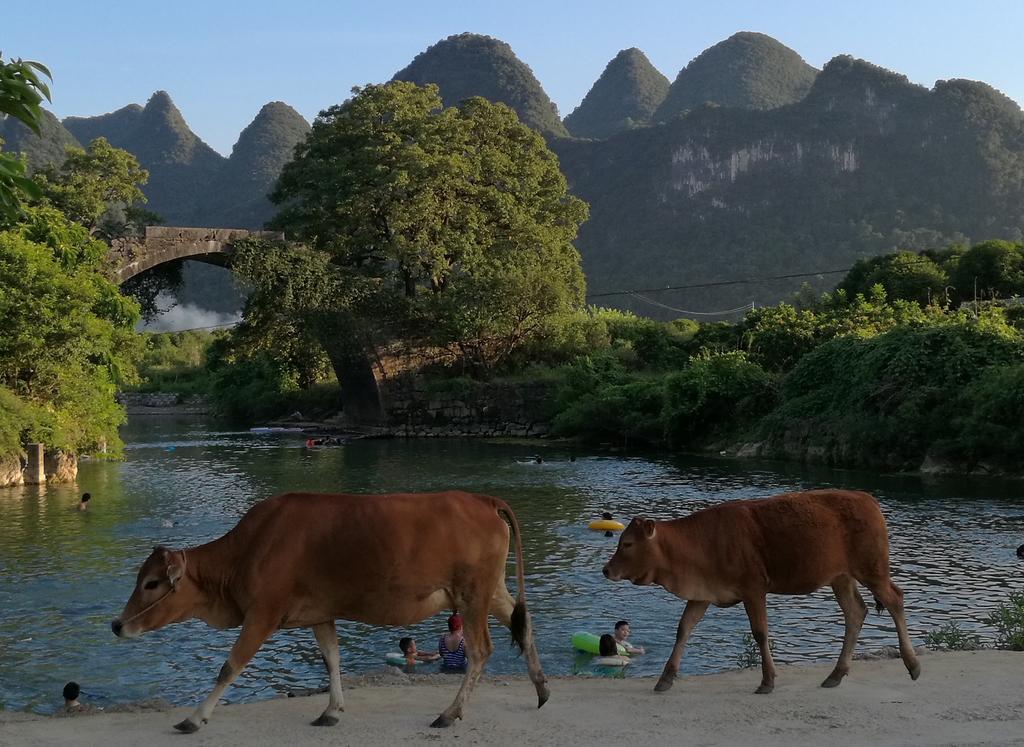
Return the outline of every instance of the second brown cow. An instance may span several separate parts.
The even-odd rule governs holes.
[[[900,653],[912,679],[917,680],[921,670],[906,630],[902,591],[890,579],[887,526],[876,500],[864,491],[822,490],[779,495],[768,499],[729,501],[668,522],[635,517],[620,538],[618,548],[602,571],[611,581],[629,580],[638,585],[658,584],[686,601],[674,647],[654,690],[667,691],[676,678],[687,639],[710,605],[724,607],[743,602],[762,658],[762,681],[756,693],[771,693],[776,675],[769,644],[766,605],[766,594],[806,595],[826,585],[831,585],[845,618],[845,634],[839,662],[821,686],[835,688],[849,671],[852,653],[868,610],[858,590],[858,582],[869,589],[879,604],[889,611],[897,629]]]

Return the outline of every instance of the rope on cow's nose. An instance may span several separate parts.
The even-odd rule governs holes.
[[[172,582],[171,588],[158,599],[137,613],[122,621],[122,625],[131,621],[153,608],[165,599],[167,596],[176,591],[177,584]],[[185,576],[187,569],[187,559],[186,550],[181,551],[183,561],[181,578]]]

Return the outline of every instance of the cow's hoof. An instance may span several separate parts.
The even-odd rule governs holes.
[[[448,718],[445,714],[441,714],[431,724],[431,728],[446,728],[452,725],[455,720],[449,717]]]
[[[755,694],[768,694],[772,692],[775,686],[766,684],[762,684],[755,690]]]
[[[548,701],[550,696],[550,692],[545,688],[543,693],[538,693],[538,709],[544,706],[544,704]]]
[[[821,688],[834,688],[840,685],[845,674],[832,672],[821,684]]]
[[[186,719],[174,725],[175,729],[182,733],[194,733],[200,729],[199,725],[189,719]]]
[[[921,668],[919,663],[915,661],[913,665],[907,668],[912,679],[916,681],[920,676],[921,672]]]
[[[316,726],[330,727],[339,724],[339,717],[326,714],[323,714],[310,724]]]
[[[654,688],[654,692],[666,692],[672,688],[674,681],[673,679],[669,678],[662,677],[657,683]]]

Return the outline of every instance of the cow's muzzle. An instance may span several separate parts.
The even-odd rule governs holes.
[[[612,581],[617,581],[621,578],[612,572],[608,563],[603,566],[602,572],[605,577],[606,578]]]
[[[123,624],[120,619],[114,619],[111,623],[111,629],[114,635],[118,637],[122,637]]]

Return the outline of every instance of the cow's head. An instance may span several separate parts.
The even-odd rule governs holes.
[[[638,585],[652,584],[654,576],[661,562],[661,551],[656,536],[656,522],[642,517],[635,517],[623,532],[615,552],[603,569],[604,576],[612,581],[629,580]]]
[[[134,590],[121,615],[111,622],[112,632],[119,637],[132,638],[189,617],[195,600],[194,587],[186,575],[187,559],[184,551],[175,551],[158,545],[143,563],[138,573]]]

